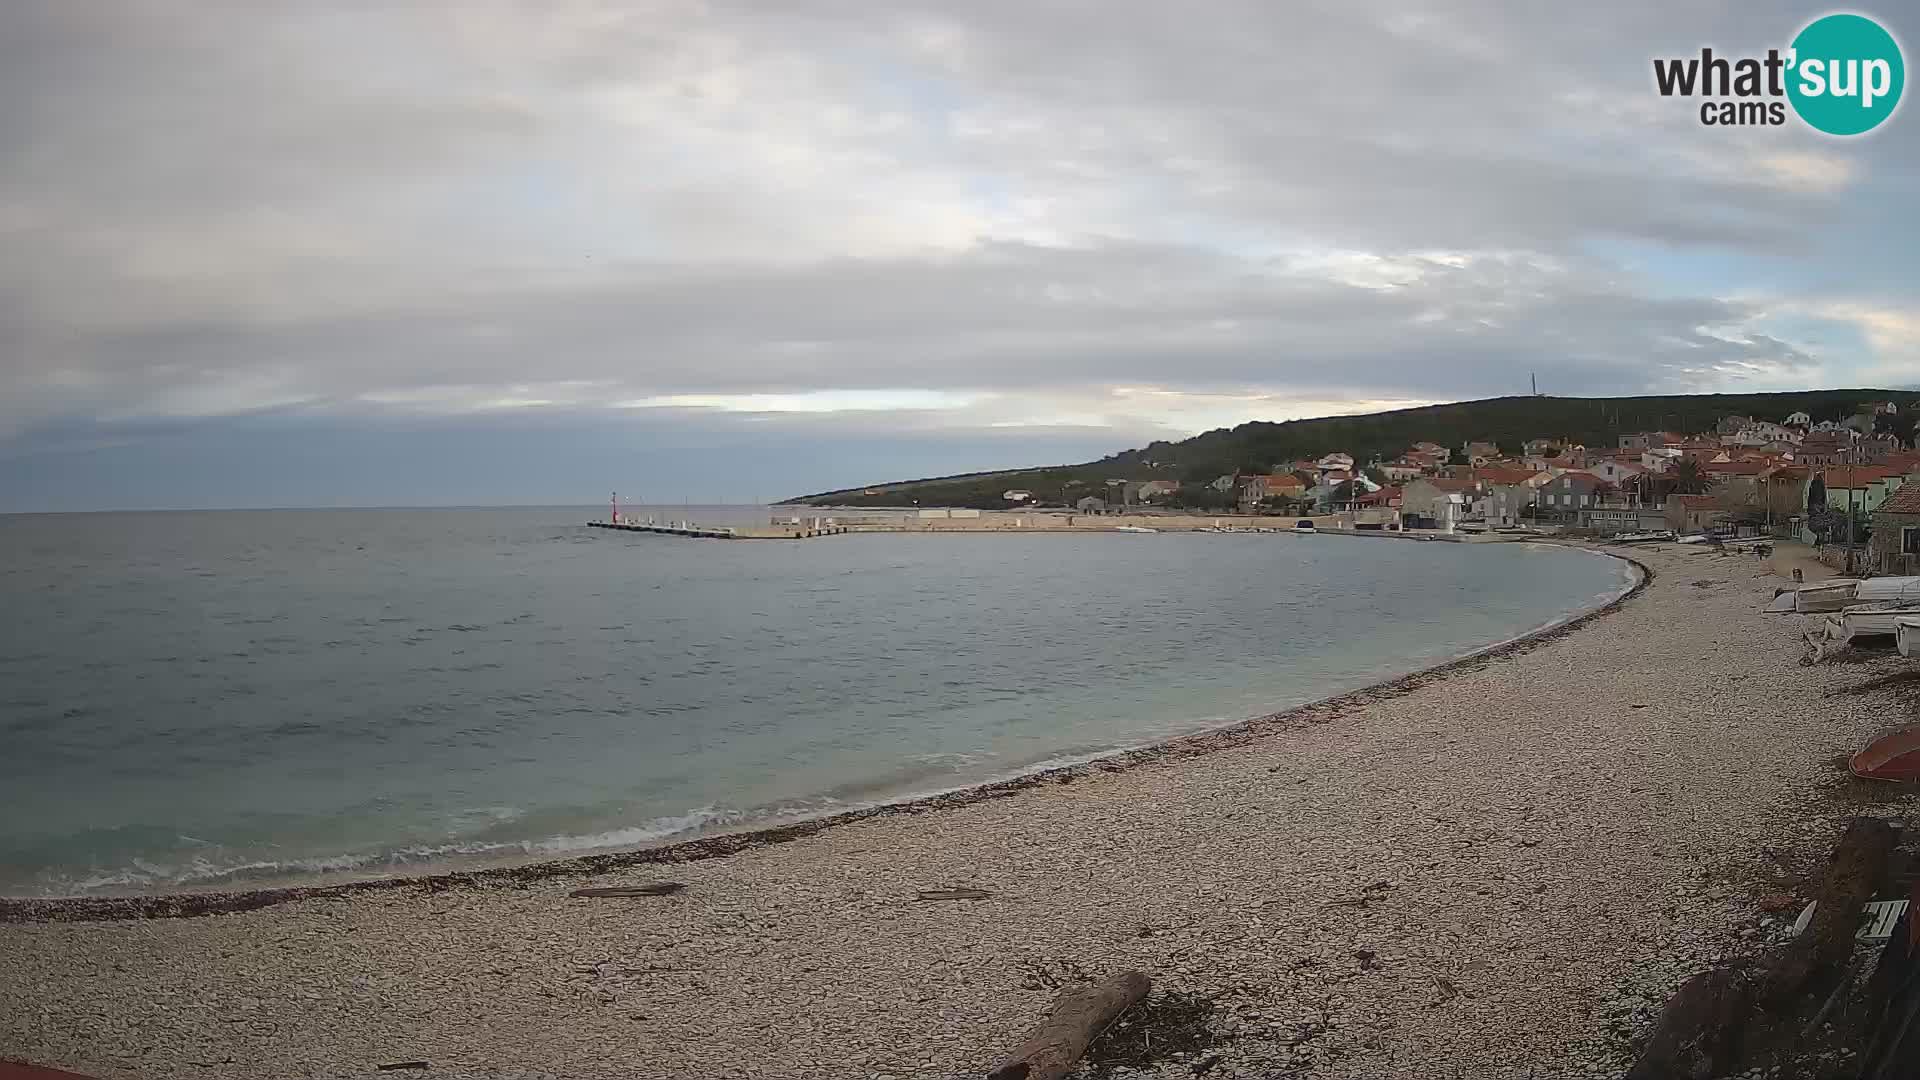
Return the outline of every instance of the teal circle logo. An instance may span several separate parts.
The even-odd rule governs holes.
[[[1860,15],[1846,13],[1823,16],[1804,27],[1792,42],[1791,70],[1786,93],[1796,113],[1811,127],[1830,135],[1851,136],[1868,132],[1890,117],[1897,107],[1904,87],[1904,63],[1900,47],[1890,33],[1873,20]]]

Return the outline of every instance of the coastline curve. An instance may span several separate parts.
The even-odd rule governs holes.
[[[1198,758],[1305,727],[1328,723],[1371,703],[1407,694],[1436,681],[1534,650],[1618,609],[1653,583],[1655,571],[1628,555],[1580,544],[1549,543],[1626,563],[1636,577],[1632,584],[1600,604],[1528,632],[1403,675],[1316,701],[1166,740],[1112,751],[1086,760],[934,794],[917,796],[790,822],[625,851],[613,851],[468,870],[252,889],[102,897],[0,897],[0,923],[92,922],[234,914],[304,900],[343,897],[359,893],[414,889],[428,893],[526,884],[569,877],[595,876],[630,868],[724,858],[753,849],[805,839],[837,827],[886,816],[925,814],[1012,796],[1023,790],[1098,772],[1120,772],[1144,765]]]

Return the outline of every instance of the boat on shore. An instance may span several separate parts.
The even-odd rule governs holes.
[[[1116,526],[1115,531],[1125,533],[1140,533],[1149,534],[1156,533],[1160,530],[1148,527],[1131,525]]]
[[[1856,579],[1835,579],[1827,581],[1808,583],[1793,591],[1794,601],[1791,611],[1804,614],[1831,612],[1838,611],[1856,602],[1855,591],[1859,583]]]
[[[1662,541],[1670,541],[1676,539],[1676,533],[1671,530],[1649,530],[1645,531],[1619,533],[1612,537],[1612,543],[1642,543]]]
[[[1896,646],[1902,657],[1920,657],[1920,611],[1913,611],[1896,617],[1894,621],[1895,625]]]

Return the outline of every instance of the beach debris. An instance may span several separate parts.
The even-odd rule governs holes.
[[[635,886],[594,887],[573,890],[568,896],[575,898],[627,898],[669,896],[680,892],[687,888],[685,883],[668,881]]]
[[[1122,1015],[1146,998],[1151,985],[1148,976],[1138,971],[1127,971],[1103,980],[1077,985],[1063,991],[1027,1037],[999,1066],[987,1074],[987,1080],[1059,1080],[1070,1072],[1095,1040],[1108,1031]]]
[[[993,894],[984,890],[973,888],[951,888],[945,889],[919,890],[916,899],[923,901],[958,900],[977,900],[991,898]]]
[[[377,1071],[426,1070],[430,1068],[430,1062],[423,1060],[413,1060],[377,1065]]]
[[[1627,1080],[1653,1080],[1671,1077],[1720,1076],[1736,1063],[1754,995],[1754,987],[1744,971],[1724,967],[1699,973],[1685,980],[1670,1000],[1632,1069],[1627,1074]]]
[[[1863,908],[1885,878],[1897,831],[1884,819],[1856,816],[1840,838],[1817,886],[1818,900],[1804,912],[1799,933],[1779,952],[1759,967],[1723,966],[1690,977],[1670,999],[1627,1080],[1691,1076],[1717,1076],[1735,1070],[1750,1031],[1763,1031],[1789,1013],[1810,986],[1826,990],[1823,979],[1840,973],[1853,957]]]
[[[1898,833],[1886,820],[1872,817],[1854,817],[1835,848],[1816,896],[1815,907],[1806,929],[1792,940],[1767,971],[1766,996],[1775,1002],[1787,1001],[1824,973],[1838,969],[1851,956],[1863,906],[1869,901],[1884,878]]]
[[[1909,900],[1888,900],[1884,901],[1871,901],[1864,905],[1861,911],[1861,921],[1855,936],[1859,942],[1871,944],[1882,944],[1890,939],[1896,926],[1908,908]],[[1806,931],[1818,906],[1818,901],[1812,901],[1804,907],[1792,927],[1793,934],[1798,935]]]

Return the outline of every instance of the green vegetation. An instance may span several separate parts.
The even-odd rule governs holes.
[[[1711,431],[1722,417],[1735,414],[1777,421],[1796,411],[1806,411],[1815,422],[1852,416],[1863,401],[1894,400],[1901,406],[1899,422],[1908,423],[1920,407],[1915,391],[1846,389],[1766,394],[1662,396],[1612,398],[1507,397],[1356,416],[1341,416],[1276,423],[1257,421],[1205,433],[1180,442],[1160,441],[1090,463],[885,483],[800,497],[787,501],[820,505],[869,506],[939,505],[990,508],[1007,506],[1000,496],[1008,489],[1030,489],[1043,504],[1069,504],[1088,495],[1108,497],[1108,479],[1181,481],[1181,498],[1205,499],[1188,491],[1227,473],[1264,473],[1293,461],[1343,450],[1361,463],[1396,457],[1417,441],[1430,441],[1456,450],[1472,439],[1496,443],[1504,453],[1518,454],[1524,440],[1550,437],[1593,447],[1615,447],[1620,434],[1654,429],[1688,433]]]

